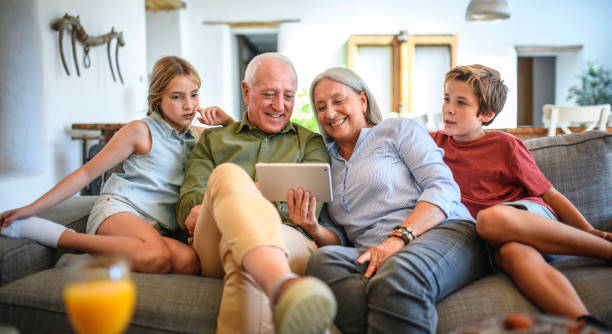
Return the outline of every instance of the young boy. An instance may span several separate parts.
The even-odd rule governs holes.
[[[492,263],[510,276],[520,291],[546,313],[584,320],[594,325],[606,326],[598,320],[590,316],[585,306],[567,278],[547,262],[551,257],[542,254],[561,254],[596,257],[609,261],[612,257],[612,234],[594,229],[567,198],[556,190],[537,167],[530,153],[522,141],[511,135],[500,131],[485,131],[481,126],[490,124],[503,108],[508,90],[496,70],[480,65],[456,67],[446,74],[444,83],[445,91],[442,112],[445,130],[431,133],[434,140],[445,151],[444,160],[453,172],[454,178],[460,187],[463,203],[477,219],[476,227],[478,234],[490,244]]]

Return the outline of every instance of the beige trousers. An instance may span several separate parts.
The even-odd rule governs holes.
[[[238,165],[226,163],[218,166],[210,175],[194,234],[193,247],[200,257],[202,276],[224,278],[224,287],[217,325],[217,333],[274,333],[272,308],[268,297],[252,276],[245,272],[241,266],[244,255],[254,248],[261,246],[271,246],[281,248],[287,255],[291,270],[298,275],[304,275],[308,258],[317,246],[297,230],[281,222],[280,217],[274,205],[263,197],[247,173]]]

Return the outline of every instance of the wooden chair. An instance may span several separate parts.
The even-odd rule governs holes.
[[[610,104],[585,106],[560,106],[548,104],[543,106],[543,119],[545,124],[548,124],[548,136],[552,136],[556,135],[556,129],[560,127],[565,134],[573,133],[568,128],[568,123],[578,123],[587,124],[585,131],[593,130],[596,127],[603,130],[606,130],[608,116],[611,108]]]

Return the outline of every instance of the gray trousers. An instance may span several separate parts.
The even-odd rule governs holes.
[[[460,220],[453,220],[445,222],[426,232],[411,243],[385,260],[372,278],[368,279],[363,276],[368,263],[361,265],[355,261],[365,249],[337,246],[328,246],[318,249],[310,258],[307,268],[307,274],[318,277],[327,283],[333,291],[338,302],[338,312],[335,322],[343,334],[359,333],[435,333],[438,319],[435,304],[449,294],[475,280],[490,271],[484,242],[476,235],[474,223]]]

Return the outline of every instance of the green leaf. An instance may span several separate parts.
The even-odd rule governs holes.
[[[587,64],[587,68],[579,78],[580,82],[580,87],[575,85],[570,87],[568,91],[568,100],[575,99],[575,102],[579,105],[608,104],[608,103],[612,104],[612,78],[609,70],[605,69],[598,64],[590,61]]]

